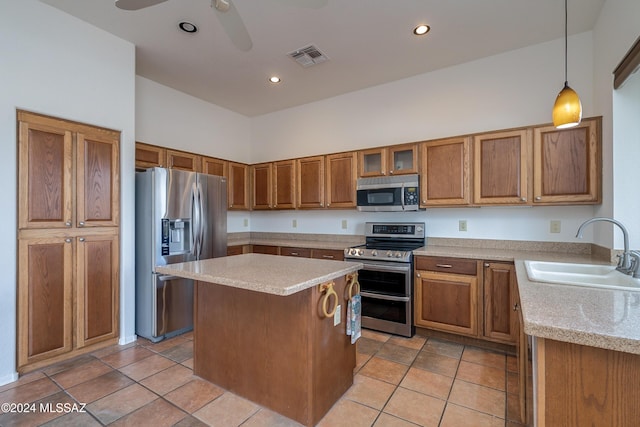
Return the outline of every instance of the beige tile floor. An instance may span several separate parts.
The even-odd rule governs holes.
[[[17,382],[0,387],[0,403],[35,403],[29,413],[0,413],[0,427],[17,426],[202,426],[285,427],[299,424],[194,376],[192,372],[193,341],[190,333],[154,344],[143,339],[126,346],[114,346],[22,376]],[[516,359],[512,356],[436,339],[416,336],[410,339],[365,330],[357,345],[357,364],[353,385],[319,423],[319,427],[396,426],[493,426],[516,427],[518,417]],[[57,410],[41,410],[41,404],[49,404]],[[83,412],[68,412],[72,408],[80,409],[80,404],[86,404]]]

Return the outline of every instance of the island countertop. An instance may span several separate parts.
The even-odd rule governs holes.
[[[355,272],[363,267],[362,263],[316,259],[292,257],[251,253],[247,254],[165,265],[156,267],[156,272],[206,282],[282,296],[287,296],[348,274]]]

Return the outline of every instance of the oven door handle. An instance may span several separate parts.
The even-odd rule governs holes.
[[[381,294],[362,291],[360,293],[361,296],[366,297],[383,300],[392,301],[405,302],[409,302],[411,298],[409,297],[400,297]]]
[[[393,272],[401,272],[405,273],[411,271],[411,267],[409,264],[401,265],[390,265],[389,263],[379,264],[369,263],[360,261],[363,265],[363,270],[368,270],[386,272],[390,271]],[[353,261],[358,261],[354,259]]]

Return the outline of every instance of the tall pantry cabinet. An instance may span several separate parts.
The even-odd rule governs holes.
[[[49,363],[71,357],[99,346],[115,343],[118,337],[119,297],[119,150],[120,132],[91,126],[22,111],[18,112],[18,372],[27,372]]]

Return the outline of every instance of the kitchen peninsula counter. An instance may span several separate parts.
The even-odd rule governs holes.
[[[353,275],[362,267],[361,263],[288,257],[260,254],[245,254],[158,267],[160,273],[195,279],[194,298],[194,374],[307,426],[315,425],[352,384],[355,365],[355,348],[346,332],[346,312]],[[331,287],[336,293],[327,297]],[[331,313],[335,305],[336,315]]]
[[[532,250],[454,246],[427,246],[413,252],[418,256],[454,257],[492,261],[514,262],[515,266],[525,333],[531,336],[640,355],[640,291],[629,291],[604,289],[530,281],[526,271],[524,260],[576,263],[610,264],[606,258],[588,253],[571,253],[563,250],[566,244],[560,243],[555,251]],[[544,243],[544,249],[553,244]]]

